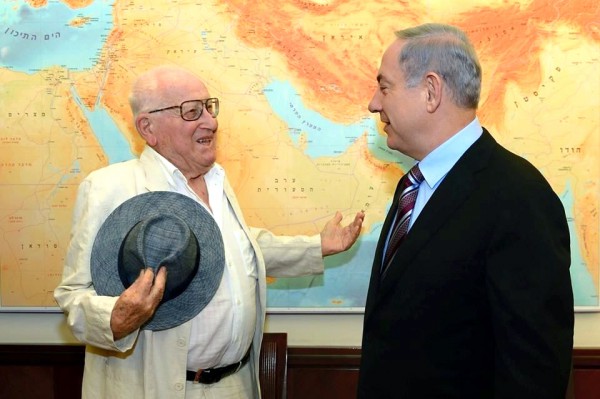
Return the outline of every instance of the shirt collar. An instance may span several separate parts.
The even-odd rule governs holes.
[[[148,147],[150,154],[161,166],[165,172],[165,176],[168,182],[171,187],[177,187],[177,181],[179,181],[187,184],[187,180],[181,171],[173,164],[151,147]],[[218,163],[214,163],[210,170],[204,175],[204,178],[207,183],[216,179],[222,179],[224,175],[224,170]]]
[[[422,159],[419,165],[420,170],[430,188],[434,188],[440,183],[443,178],[468,149],[481,135],[483,131],[477,116],[473,121],[443,143]]]

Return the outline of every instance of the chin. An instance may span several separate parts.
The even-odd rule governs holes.
[[[389,135],[388,135],[386,143],[387,147],[393,150],[398,150],[397,146],[395,144]]]
[[[214,156],[212,157],[203,159],[203,163],[208,166],[209,170],[216,162],[216,156]]]

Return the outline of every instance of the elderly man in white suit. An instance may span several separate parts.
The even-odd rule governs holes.
[[[83,398],[161,398],[259,398],[258,364],[266,304],[266,275],[284,277],[323,273],[323,257],[346,250],[357,240],[365,214],[359,211],[352,223],[344,227],[340,225],[342,217],[339,212],[326,224],[320,235],[287,237],[276,236],[265,230],[248,227],[222,167],[217,164],[215,143],[217,128],[218,99],[211,98],[205,84],[194,74],[178,67],[162,66],[151,70],[140,76],[134,84],[130,100],[137,130],[147,143],[139,159],[111,165],[91,173],[80,185],[74,212],[72,239],[67,253],[62,281],[55,291],[55,298],[67,316],[68,323],[76,338],[87,345],[83,384]],[[123,202],[137,195],[152,191],[174,191],[198,201],[214,218],[223,236],[226,264],[222,281],[215,295],[205,308],[191,320],[173,328],[161,331],[152,331],[140,328],[152,317],[162,298],[166,280],[165,267],[155,274],[150,267],[118,297],[100,296],[95,292],[90,273],[90,257],[95,236],[108,215]],[[185,376],[198,370],[231,370],[231,365],[240,365],[216,382],[191,381]]]

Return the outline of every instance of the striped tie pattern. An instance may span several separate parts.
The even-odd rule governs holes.
[[[400,180],[401,192],[399,196],[397,213],[390,237],[382,266],[382,276],[386,272],[391,259],[408,231],[410,220],[418,192],[419,185],[424,179],[424,178],[417,164]]]

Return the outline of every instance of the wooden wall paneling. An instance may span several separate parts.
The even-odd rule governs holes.
[[[360,361],[360,348],[309,348],[289,347],[288,352],[287,399],[347,399],[355,397],[358,380],[358,372]]]
[[[77,345],[0,345],[0,399],[80,399],[81,385],[84,357],[84,347]],[[287,399],[350,399],[355,397],[361,353],[360,348],[292,347],[288,347],[287,356]],[[573,375],[570,394],[566,397],[578,399],[600,399],[600,348],[580,348],[573,351]]]
[[[84,359],[84,347],[77,345],[0,345],[0,399],[80,399]]]
[[[582,348],[580,349],[575,349],[573,355],[572,395],[576,399],[600,399],[600,349],[588,349]]]

